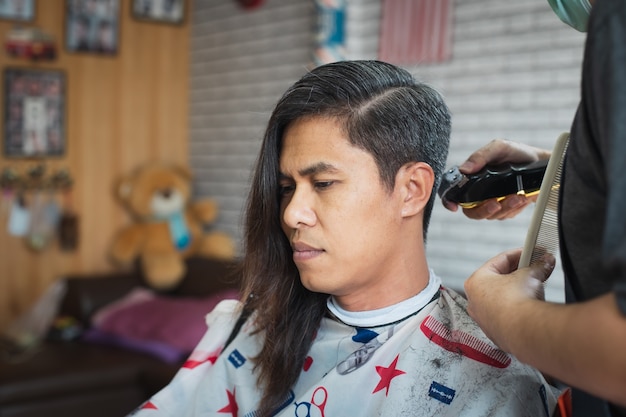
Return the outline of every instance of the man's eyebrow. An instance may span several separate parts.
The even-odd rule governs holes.
[[[319,162],[317,163],[299,170],[298,173],[302,176],[309,176],[321,173],[335,173],[339,171],[339,169],[332,165],[328,163],[324,162]]]
[[[333,165],[325,162],[319,162],[304,168],[298,170],[298,174],[303,177],[311,176],[322,173],[334,173],[339,172],[339,169]],[[289,178],[289,176],[281,172],[280,175],[281,178]]]

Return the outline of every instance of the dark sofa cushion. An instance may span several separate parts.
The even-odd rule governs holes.
[[[14,363],[0,362],[0,406],[20,402],[79,395],[86,392],[138,385],[144,380],[144,369],[153,369],[152,375],[161,375],[162,379],[157,385],[166,384],[173,376],[177,369],[149,356],[125,350],[86,344],[78,342],[45,342],[24,361]],[[154,392],[145,392],[144,395],[150,395]]]
[[[193,257],[186,260],[185,264],[187,269],[185,277],[176,288],[166,292],[171,295],[202,296],[206,296],[222,289],[231,288],[240,289],[241,281],[241,264],[235,260],[230,261],[197,257]]]
[[[78,320],[83,327],[89,327],[92,315],[99,309],[113,301],[122,297],[138,285],[140,285],[140,281],[136,275],[128,273],[118,273],[107,275],[85,276],[77,275],[66,278],[66,293],[60,307],[59,315],[70,316]]]
[[[92,315],[98,310],[110,303],[123,297],[134,288],[140,286],[147,287],[140,268],[137,263],[132,271],[93,275],[87,275],[79,274],[66,277],[67,287],[65,296],[60,308],[60,315],[67,315],[75,318],[86,328],[90,326]],[[192,257],[185,261],[187,270],[184,278],[177,287],[161,293],[173,296],[193,296],[198,297],[207,296],[220,290],[229,288],[240,289],[240,267],[237,261],[231,261],[197,257]]]

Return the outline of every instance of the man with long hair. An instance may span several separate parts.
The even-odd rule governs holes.
[[[428,267],[425,252],[426,233],[438,185],[446,163],[450,132],[450,114],[441,96],[432,88],[415,80],[406,70],[378,61],[334,62],[314,69],[290,87],[276,105],[267,127],[252,182],[246,211],[243,302],[223,302],[206,318],[210,329],[172,383],[140,408],[139,415],[204,416],[225,414],[244,416],[374,416],[550,416],[556,402],[555,391],[538,372],[496,348],[467,315],[464,298],[441,286],[441,281]]]

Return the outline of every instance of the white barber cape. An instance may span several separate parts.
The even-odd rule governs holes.
[[[546,382],[540,373],[496,348],[467,314],[465,299],[451,291],[440,287],[440,281],[432,272],[429,287],[412,299],[373,314],[344,312],[330,300],[328,317],[323,319],[298,381],[274,415],[283,417],[408,416],[518,416],[539,417],[550,416],[555,407],[558,392]],[[221,352],[240,311],[238,301],[228,300],[220,303],[207,317],[208,331],[171,383],[131,414],[136,417],[211,417],[258,417],[257,407],[260,400],[251,358],[259,352],[264,335],[252,335],[254,316],[249,320],[225,351]],[[388,320],[384,323],[380,323],[381,317]]]

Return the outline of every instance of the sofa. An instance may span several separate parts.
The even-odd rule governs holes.
[[[16,357],[0,356],[0,417],[78,416],[101,417],[125,416],[169,382],[185,359],[185,355],[162,357],[162,352],[94,338],[84,337],[94,330],[94,317],[109,313],[109,317],[124,315],[128,297],[138,291],[154,293],[147,288],[139,267],[135,267],[129,271],[92,275],[87,274],[64,277],[65,292],[58,308],[58,318],[55,322],[69,321],[72,325],[64,328],[52,327],[48,337],[32,349]],[[199,258],[187,259],[187,272],[180,285],[170,291],[156,293],[151,299],[170,303],[191,300],[218,302],[220,298],[236,298],[240,282],[237,262]],[[138,324],[147,320],[125,319],[125,323]],[[202,311],[202,325],[206,311]]]

